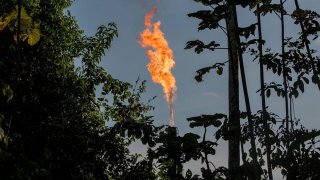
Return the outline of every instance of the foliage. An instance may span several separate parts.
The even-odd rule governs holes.
[[[0,17],[0,31],[2,31],[6,28],[10,30],[11,32],[15,32],[14,36],[14,40],[17,41],[17,34],[19,33],[21,37],[22,41],[27,41],[28,44],[32,46],[36,44],[40,39],[40,22],[34,22],[30,16],[27,13],[24,7],[21,7],[20,28],[20,32],[17,32],[18,30],[18,6],[16,6],[9,14],[3,17]]]
[[[228,35],[226,39],[230,38],[227,33],[231,31],[222,25],[226,20],[229,7],[234,6],[236,7],[241,6],[251,11],[253,16],[261,15],[266,16],[272,13],[277,15],[281,14],[290,15],[294,24],[300,25],[301,30],[297,38],[291,37],[283,37],[283,51],[279,52],[270,48],[265,48],[264,52],[259,51],[259,47],[265,45],[266,41],[261,38],[256,39],[258,33],[259,23],[255,22],[246,27],[240,27],[235,30],[237,35],[241,39],[239,53],[239,57],[246,53],[252,56],[254,60],[258,59],[268,71],[280,77],[284,77],[285,81],[283,83],[273,82],[262,82],[262,88],[257,91],[262,94],[266,93],[267,98],[271,96],[273,91],[281,98],[289,97],[291,106],[294,98],[298,98],[300,94],[305,92],[306,86],[311,82],[319,87],[319,57],[316,56],[316,50],[311,49],[309,45],[312,42],[308,39],[314,40],[318,38],[319,26],[319,14],[313,11],[301,9],[297,1],[284,3],[295,3],[296,9],[290,13],[283,4],[276,3],[270,0],[236,1],[232,0],[194,0],[195,2],[200,3],[205,6],[205,10],[200,10],[196,12],[188,14],[188,16],[199,19],[198,30],[221,30]],[[272,154],[271,164],[273,168],[279,168],[284,176],[288,179],[318,179],[319,157],[319,145],[317,144],[319,135],[318,130],[307,130],[302,125],[298,127],[298,122],[294,124],[294,117],[288,115],[284,120],[272,113],[265,110],[260,110],[255,114],[251,115],[251,112],[245,112],[240,114],[241,118],[253,118],[254,122],[254,134],[259,143],[257,151],[261,173],[263,179],[272,179],[264,168],[266,164],[264,158],[267,153],[267,146],[271,146]],[[250,179],[252,176],[253,163],[252,165],[253,149],[250,149],[248,153],[244,151],[243,147],[246,142],[250,140],[250,127],[247,121],[241,126],[242,157],[243,165],[239,167],[240,172],[225,170],[225,177],[236,177],[246,179]],[[219,42],[211,40],[211,43],[207,44],[198,39],[187,42],[185,49],[193,49],[198,55],[205,50],[215,51],[219,49]],[[205,67],[197,70],[195,78],[198,82],[203,81],[203,76],[208,73],[213,69],[217,69],[218,76],[222,73],[222,68],[228,61],[223,63],[217,62],[211,66]],[[223,139],[228,140],[233,136],[228,129],[228,120],[226,119],[220,129],[214,131],[218,140],[222,134]],[[187,121],[196,120],[196,122],[190,122],[190,128],[201,124],[206,128],[209,122],[213,123],[216,121],[207,121],[207,117],[215,117],[215,115],[207,116],[190,117]],[[267,129],[263,121],[267,121],[267,126],[271,126],[271,129]],[[204,173],[201,177],[209,179]],[[279,119],[281,119],[283,124],[279,125]],[[266,140],[267,135],[270,139]]]
[[[190,128],[203,128],[203,134],[187,133],[179,136],[176,128],[156,127],[153,123],[153,117],[146,114],[154,108],[147,103],[141,102],[141,96],[145,90],[145,82],[138,79],[135,85],[115,79],[99,65],[105,51],[111,47],[112,40],[118,36],[116,24],[112,23],[98,27],[96,34],[92,36],[86,36],[80,28],[71,13],[64,10],[74,2],[70,0],[37,0],[23,1],[21,8],[21,43],[17,43],[17,31],[18,15],[17,1],[0,0],[0,90],[0,179],[220,179],[252,179],[254,175],[253,148],[246,152],[243,147],[250,139],[250,132],[254,134],[259,145],[256,151],[258,156],[259,172],[263,179],[267,179],[269,174],[265,168],[266,146],[271,145],[272,167],[281,169],[282,174],[289,179],[319,179],[319,130],[308,130],[297,122],[293,124],[294,117],[290,117],[291,127],[289,131],[285,120],[273,113],[260,110],[256,113],[246,112],[239,113],[240,119],[253,118],[254,132],[246,121],[241,125],[241,137],[237,137],[241,142],[243,164],[236,170],[223,167],[216,167],[213,160],[219,141],[228,140],[235,137],[234,131],[229,129],[229,117],[223,114],[203,115],[187,118]],[[280,97],[288,96],[291,101],[306,90],[306,85],[313,83],[320,87],[319,72],[320,64],[314,50],[308,47],[310,37],[314,41],[318,36],[320,15],[313,11],[298,8],[289,13],[282,5],[269,0],[248,0],[244,1],[226,0],[193,0],[206,6],[206,10],[191,13],[187,16],[199,19],[198,31],[218,29],[230,32],[220,24],[225,22],[229,6],[241,6],[251,11],[253,16],[283,13],[289,14],[294,23],[302,25],[302,31],[297,38],[289,37],[284,39],[285,52],[267,48],[262,55],[256,46],[265,45],[265,40],[255,38],[259,25],[255,22],[250,25],[236,29],[237,35],[241,38],[239,54],[249,53],[253,60],[259,59],[265,68],[276,76],[283,76],[287,79],[288,89],[283,84],[275,81],[263,83],[264,88],[256,91],[270,97],[274,91]],[[197,39],[187,42],[185,49],[193,49],[198,55],[205,50],[216,51],[222,49],[219,42],[213,41],[205,43]],[[230,62],[226,60],[198,70],[195,79],[199,82],[203,81],[203,76],[215,69],[218,75],[222,75],[225,65]],[[131,154],[127,146],[138,140],[148,147],[148,153],[146,157]],[[183,172],[183,165],[192,160],[201,162],[201,175],[193,173],[190,169]],[[75,64],[76,59],[81,60],[81,65]],[[265,119],[270,129],[265,128]],[[209,131],[213,132],[213,136],[208,135]],[[271,138],[266,141],[266,135]]]
[[[110,48],[111,42],[117,35],[117,29],[114,23],[99,27],[95,35],[89,37],[83,34],[70,12],[65,13],[65,8],[71,5],[72,1],[59,0],[51,1],[43,1],[35,0],[22,2],[21,15],[21,40],[26,42],[18,46],[12,37],[16,37],[17,11],[16,6],[18,1],[7,1],[1,0],[0,14],[1,18],[0,47],[0,81],[2,92],[0,96],[0,112],[1,116],[0,127],[0,179],[122,179],[139,177],[147,179],[154,179],[153,165],[149,160],[140,158],[129,153],[128,146],[134,139],[142,139],[143,143],[154,145],[153,138],[156,134],[158,129],[152,125],[152,119],[144,114],[152,108],[141,102],[140,98],[145,88],[144,81],[141,85],[137,82],[136,88],[129,84],[115,79],[98,65],[106,49]],[[103,86],[102,96],[97,98],[96,87]],[[75,59],[82,59],[82,66],[75,68]],[[116,122],[111,126],[106,126],[108,119]]]

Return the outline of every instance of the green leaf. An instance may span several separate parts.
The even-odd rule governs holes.
[[[7,96],[7,102],[11,100],[13,97],[13,92],[10,86],[6,84],[2,87],[2,93],[6,98]]]
[[[32,19],[27,13],[24,7],[22,5],[21,9],[21,13],[20,26],[21,29],[19,30],[23,31],[27,31],[30,27],[31,25],[32,27],[32,21],[33,21]],[[17,18],[18,7],[16,7],[16,11],[13,12],[13,16],[15,16]],[[16,20],[16,25],[18,22],[18,20]]]
[[[3,138],[3,142],[7,148],[9,141],[9,140],[8,136],[4,136]]]
[[[0,17],[0,31],[4,30],[7,26],[8,25],[8,21],[7,18]]]
[[[28,37],[28,44],[32,46],[36,44],[38,41],[39,43],[41,33],[40,30],[41,29],[33,29],[29,32]]]
[[[27,41],[28,44],[32,46],[36,44],[40,39],[40,22],[33,22],[33,20],[28,14],[23,6],[21,7],[20,26],[20,30],[19,34],[22,41]],[[15,32],[17,32],[18,26],[18,6],[16,6],[16,7],[10,14],[5,17],[0,17],[0,30],[1,32],[4,28],[8,27],[10,31]],[[16,42],[17,42],[17,33],[15,33],[13,37]]]

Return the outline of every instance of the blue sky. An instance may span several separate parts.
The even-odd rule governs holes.
[[[119,37],[112,42],[112,46],[103,59],[101,63],[106,70],[115,77],[123,81],[134,83],[139,75],[142,80],[147,80],[147,91],[144,95],[145,100],[154,96],[159,97],[151,103],[156,109],[149,114],[156,116],[154,118],[156,124],[169,124],[169,111],[160,85],[153,83],[146,67],[149,61],[144,51],[135,40],[144,29],[144,14],[149,11],[154,4],[158,7],[158,13],[154,16],[154,21],[160,20],[162,30],[165,34],[171,48],[174,52],[174,58],[176,62],[176,67],[173,71],[177,81],[177,98],[174,104],[175,110],[175,124],[179,129],[180,135],[190,131],[202,133],[201,129],[189,129],[186,118],[203,114],[227,113],[227,68],[222,76],[218,76],[214,71],[206,76],[204,82],[198,84],[194,79],[195,71],[200,68],[219,62],[223,62],[227,60],[227,52],[223,50],[212,52],[205,52],[199,55],[190,50],[183,50],[187,41],[198,39],[208,42],[213,40],[225,47],[226,37],[222,31],[218,30],[197,32],[197,28],[198,20],[187,17],[187,14],[205,8],[191,0],[86,0],[77,0],[71,8],[71,12],[76,18],[80,26],[86,34],[91,35],[95,33],[97,27],[102,24],[106,24],[113,21],[117,24],[119,32]],[[302,120],[303,124],[310,128],[319,128],[320,124],[319,120],[320,114],[318,103],[320,99],[320,92],[316,89],[314,85],[310,85],[304,94],[295,100],[296,116]],[[251,100],[253,112],[260,109],[260,100],[259,96],[256,92],[259,88],[259,81],[258,66],[257,62],[252,62],[252,57],[245,55],[244,57],[248,87],[251,95]],[[267,42],[266,46],[273,48],[277,51],[280,46],[280,23],[278,19],[275,15],[269,15],[263,18],[263,24],[264,28],[263,33]],[[278,114],[283,118],[284,103],[276,97],[272,97],[266,100],[270,110]],[[255,22],[255,18],[248,14],[248,9],[238,8],[239,20],[239,26],[245,26]],[[319,0],[304,0],[300,2],[301,8],[314,10],[316,11],[320,9],[320,5]],[[299,26],[292,24],[290,17],[286,17],[289,21],[286,27],[286,34],[289,36],[295,36],[299,30]],[[266,73],[267,81],[277,80],[281,83],[280,79],[270,73]],[[313,43],[314,49],[319,49],[320,41]],[[241,90],[241,109],[244,110],[243,99]],[[291,0],[286,2],[290,4]],[[224,149],[225,145],[220,148]]]
[[[174,58],[176,62],[176,68],[172,71],[177,80],[177,98],[174,104],[175,108],[175,123],[182,134],[187,126],[186,118],[204,113],[211,114],[214,110],[217,112],[226,112],[226,97],[224,97],[227,84],[225,76],[217,77],[213,75],[209,75],[204,83],[199,84],[194,79],[195,72],[197,69],[211,64],[218,60],[217,54],[225,55],[225,52],[211,53],[205,53],[201,55],[197,55],[190,50],[184,50],[185,44],[188,40],[192,40],[198,38],[204,39],[210,37],[210,39],[216,39],[223,34],[209,32],[201,34],[197,33],[197,21],[187,17],[187,13],[195,11],[202,7],[194,3],[184,7],[181,6],[181,1],[149,1],[145,7],[140,0],[132,0],[128,1],[120,0],[110,0],[106,1],[98,0],[86,1],[82,0],[78,0],[73,6],[71,10],[76,17],[81,27],[85,30],[86,34],[93,34],[98,26],[113,21],[117,23],[119,33],[119,37],[113,41],[111,48],[101,62],[104,68],[115,77],[128,82],[134,83],[138,77],[147,81],[147,92],[144,97],[147,99],[156,95],[157,99],[151,103],[156,107],[156,111],[150,113],[154,115],[156,124],[169,124],[169,113],[167,105],[163,96],[162,87],[158,84],[153,83],[146,67],[149,61],[144,51],[135,40],[144,29],[144,14],[149,11],[153,5],[158,5],[158,11],[153,20],[162,20],[161,28],[165,35],[171,48],[174,52]]]

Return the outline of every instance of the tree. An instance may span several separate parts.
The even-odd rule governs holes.
[[[221,75],[224,64],[229,63],[229,80],[239,81],[233,78],[234,72],[238,75],[238,69],[230,68],[235,64],[239,63],[246,107],[246,112],[238,114],[235,118],[232,112],[236,112],[229,108],[229,118],[227,122],[229,127],[234,127],[233,123],[242,116],[248,119],[247,123],[243,124],[241,133],[232,133],[224,128],[225,134],[229,143],[229,169],[231,177],[236,177],[236,172],[231,171],[237,167],[244,167],[246,170],[241,173],[247,178],[259,179],[262,172],[270,179],[273,179],[272,171],[272,167],[278,167],[283,170],[283,174],[289,179],[301,177],[302,172],[298,173],[291,168],[303,165],[292,161],[300,162],[290,147],[298,139],[297,132],[305,132],[311,139],[304,141],[300,141],[301,145],[307,142],[314,144],[312,139],[318,136],[312,131],[305,131],[303,127],[295,130],[292,112],[293,97],[297,98],[299,94],[299,90],[304,93],[304,83],[309,83],[309,73],[313,83],[319,85],[317,64],[319,64],[318,58],[311,56],[311,52],[316,52],[310,49],[308,37],[313,35],[316,40],[319,29],[319,24],[317,20],[320,16],[314,11],[300,9],[298,1],[295,1],[296,10],[291,13],[287,12],[285,3],[290,3],[285,1],[281,1],[277,4],[270,0],[257,1],[207,0],[194,0],[208,7],[209,9],[187,14],[191,17],[194,17],[200,20],[198,30],[210,29],[222,29],[227,35],[229,61],[223,63],[219,62],[211,66],[203,68],[198,70],[195,79],[199,82],[203,80],[203,75],[209,72],[213,69],[217,69],[217,74]],[[249,96],[246,85],[245,70],[244,72],[242,54],[248,53],[260,61],[260,71],[261,81],[260,86],[262,106],[262,111],[259,110],[256,114],[252,114],[250,106]],[[281,45],[281,51],[278,53],[271,53],[272,49],[267,49],[263,53],[263,45],[266,41],[262,39],[262,26],[261,15],[265,16],[270,13],[276,13],[280,17]],[[277,125],[276,116],[267,110],[265,99],[265,93],[268,98],[271,94],[271,90],[275,90],[278,96],[284,98],[285,106],[285,117],[281,126]],[[240,6],[246,8],[250,11],[252,11],[252,15],[257,16],[257,22],[241,29],[237,24],[236,8]],[[194,48],[195,52],[199,54],[205,50],[209,50],[213,51],[226,48],[219,48],[220,44],[213,41],[207,44],[199,40],[196,40],[187,42],[186,49]],[[292,37],[287,38],[285,33],[286,15],[291,15],[295,24],[299,24],[302,32],[297,40],[292,40]],[[242,143],[240,144],[242,160],[244,164],[240,166],[239,159],[241,157],[234,154],[240,154],[239,145],[233,142],[238,135],[242,142],[250,141],[250,155],[252,162],[247,160],[247,153],[244,152]],[[273,70],[273,73],[282,77],[282,83],[271,82],[269,85],[265,83],[264,72],[265,67]],[[237,101],[231,101],[234,93],[229,94],[229,107],[234,107],[239,110]],[[263,170],[264,161],[262,157],[266,152],[267,158],[267,164],[268,170]],[[229,92],[237,92],[238,88],[229,84]],[[255,138],[264,149],[262,154],[260,147],[256,149]],[[279,127],[279,130],[275,132],[269,127],[270,125]],[[256,33],[256,26],[258,29],[259,39],[252,38]],[[308,177],[313,178],[317,177],[316,172],[310,173]],[[290,163],[279,163],[280,159],[270,159],[278,156],[282,157],[281,161]],[[227,25],[223,27],[220,21],[225,21]],[[255,169],[250,174],[246,173],[251,169]],[[297,77],[292,86],[293,77]],[[251,47],[258,44],[257,49]],[[311,151],[305,149],[298,152],[304,151],[309,152]],[[284,137],[277,142],[278,137]],[[248,166],[251,162],[254,167]],[[277,152],[273,151],[274,148],[278,149]],[[309,26],[309,31],[304,28]],[[312,153],[318,154],[313,149]],[[257,158],[260,159],[258,164]]]
[[[134,138],[139,138],[146,144],[154,145],[153,138],[158,130],[152,124],[152,120],[144,113],[152,108],[140,101],[140,94],[144,92],[144,83],[133,86],[115,79],[98,65],[106,49],[110,48],[111,42],[117,35],[117,29],[114,23],[99,27],[96,34],[90,37],[85,36],[78,26],[74,18],[69,12],[65,13],[65,9],[73,2],[68,0],[42,1],[11,1],[1,0],[0,14],[1,20],[0,43],[0,74],[2,93],[0,99],[1,128],[0,135],[1,144],[0,149],[0,179],[120,179],[128,177],[144,177],[152,180],[154,176],[152,163],[147,160],[140,160],[135,156],[130,155],[127,147]],[[96,89],[99,84],[103,86],[102,97],[96,97]],[[82,67],[75,67],[75,58],[82,58]],[[108,119],[116,122],[114,126],[105,126]],[[21,3],[21,8],[17,8],[17,3]]]
[[[206,50],[228,49],[228,61],[219,63],[197,70],[196,81],[203,81],[203,75],[216,68],[218,76],[222,74],[224,66],[229,62],[230,98],[230,111],[229,116],[223,114],[203,115],[188,118],[191,128],[200,127],[204,130],[201,140],[199,134],[189,133],[180,136],[174,128],[155,127],[151,116],[147,116],[146,112],[153,109],[148,103],[143,103],[140,98],[145,89],[145,82],[138,79],[134,86],[116,79],[99,66],[102,57],[117,34],[117,29],[114,23],[98,27],[97,32],[94,36],[87,36],[81,31],[72,15],[64,9],[72,4],[71,0],[52,0],[8,1],[0,0],[0,135],[0,179],[193,179],[272,179],[272,168],[279,168],[286,179],[319,179],[320,155],[317,139],[320,135],[319,130],[308,130],[301,125],[292,114],[293,98],[297,98],[310,81],[319,86],[319,59],[309,45],[311,36],[316,39],[319,28],[318,18],[320,17],[316,12],[301,9],[298,2],[294,1],[296,8],[292,13],[285,11],[285,0],[277,4],[270,0],[252,1],[194,0],[210,8],[188,15],[200,19],[199,30],[221,28],[227,35],[228,48],[222,48],[214,41],[206,44],[199,40],[189,41],[186,48],[195,48],[196,54]],[[249,52],[253,59],[259,59],[261,80],[260,87],[262,101],[262,110],[251,112],[249,95],[246,85],[245,70],[242,55]],[[280,13],[282,26],[281,51],[263,48],[264,42],[262,34],[263,21],[261,17],[271,13]],[[221,139],[230,141],[230,168],[216,167],[212,158]],[[270,98],[272,91],[285,100],[287,112],[283,121],[279,124],[280,115],[274,114],[267,109],[264,95]],[[241,5],[251,11],[253,16],[257,16],[257,22],[243,28],[237,25],[236,8]],[[294,23],[298,24],[302,31],[298,38],[287,38],[283,33],[286,14],[290,14]],[[131,155],[127,146],[138,139],[149,148],[147,156]],[[183,175],[183,165],[190,160],[202,161],[201,176],[188,170]],[[239,112],[238,65],[240,70],[246,105],[246,112]],[[281,78],[281,83],[274,82],[266,83],[263,76],[265,68]],[[251,143],[249,152],[245,152],[246,141]],[[267,171],[264,165],[264,154],[267,154]],[[75,59],[81,59],[81,65],[75,66]],[[240,124],[240,119],[248,119],[246,123]],[[259,39],[253,38],[254,33],[259,33]],[[207,135],[212,128],[214,136]],[[222,21],[226,23],[226,27],[219,25]],[[101,86],[101,95],[96,93]]]
[[[228,31],[228,35],[229,69],[229,82],[228,86],[229,96],[229,130],[231,134],[234,134],[230,137],[229,144],[228,165],[229,169],[234,170],[240,167],[240,122],[239,112],[240,114],[239,105],[239,81],[238,77],[239,71],[239,54],[238,49],[240,45],[238,42],[238,37],[236,31],[238,25],[235,6],[228,4],[225,6],[226,14],[225,18]]]

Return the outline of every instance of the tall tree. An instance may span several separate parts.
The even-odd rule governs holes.
[[[265,87],[264,67],[263,62],[263,46],[262,27],[260,7],[260,6],[261,5],[257,4],[257,21],[259,41],[258,42],[259,59],[260,77],[260,82],[261,96],[262,116],[264,131],[265,129],[266,153],[267,162],[268,174],[269,180],[273,180],[273,176],[271,162],[271,149],[270,138],[269,134],[270,128],[268,122],[268,117],[266,104]]]
[[[239,70],[238,72],[239,66],[239,57],[240,55],[238,51],[239,48],[237,31],[238,27],[236,9],[235,5],[227,4],[227,16],[226,21],[228,33],[228,38],[229,60],[229,79],[228,83],[229,99],[229,130],[232,134],[232,135],[229,141],[229,150],[228,159],[229,157],[228,164],[230,170],[236,170],[240,165],[240,136],[241,138],[240,129],[240,121],[239,98]]]
[[[289,1],[280,1],[280,4],[270,0],[256,1],[251,1],[217,0],[194,0],[210,8],[209,10],[202,10],[188,15],[200,19],[198,30],[211,29],[218,29],[227,30],[229,55],[229,102],[230,104],[230,98],[234,92],[234,88],[230,85],[234,78],[230,80],[233,71],[238,74],[238,65],[236,70],[231,68],[233,64],[239,61],[239,65],[241,74],[246,106],[246,114],[248,118],[248,124],[242,124],[242,133],[239,137],[250,141],[251,147],[250,154],[255,168],[249,169],[249,165],[240,176],[250,173],[255,169],[255,179],[258,179],[257,175],[259,170],[256,159],[258,155],[261,168],[264,163],[263,155],[267,154],[267,165],[268,171],[263,171],[268,178],[273,180],[272,168],[276,167],[280,167],[288,178],[298,177],[301,174],[294,174],[294,167],[300,166],[295,163],[294,156],[291,152],[290,144],[298,141],[295,133],[302,132],[314,137],[311,132],[306,132],[302,129],[289,131],[289,117],[291,120],[291,127],[294,127],[293,119],[289,114],[289,98],[298,97],[299,91],[304,92],[304,82],[308,84],[309,80],[306,75],[313,71],[312,80],[317,85],[319,81],[314,77],[318,77],[315,62],[316,58],[310,57],[310,52],[306,44],[308,35],[313,35],[317,38],[316,32],[319,30],[319,24],[316,20],[319,15],[312,11],[299,9],[299,4],[295,1],[297,9],[291,15],[295,20],[296,24],[303,23],[307,30],[301,33],[301,37],[295,41],[290,38],[285,37],[285,20],[284,18],[287,13],[284,3]],[[260,74],[261,80],[260,87],[262,102],[262,110],[251,116],[251,111],[248,92],[246,86],[245,73],[241,54],[247,50],[252,55],[256,55],[254,59],[260,59]],[[272,50],[268,49],[264,52],[262,46],[265,41],[262,38],[261,15],[266,15],[270,13],[276,13],[280,19],[281,28],[281,48],[279,53],[272,53]],[[279,126],[279,132],[274,132],[269,126],[269,122],[278,127],[275,114],[267,112],[265,96],[270,97],[272,89],[276,91],[278,96],[284,97],[285,103],[285,111],[284,126]],[[240,5],[249,10],[256,9],[252,15],[257,16],[258,22],[244,28],[239,28],[236,22],[236,13],[236,6]],[[187,42],[186,49],[194,48],[195,52],[199,54],[205,49],[213,51],[219,49],[226,49],[218,47],[221,45],[213,41],[207,44],[199,40],[196,40]],[[197,70],[196,81],[203,81],[203,75],[209,72],[213,69],[217,69],[217,73],[220,75],[226,62],[217,64]],[[282,77],[282,84],[273,82],[267,85],[264,79],[264,66],[268,69],[272,69],[274,74],[277,74]],[[233,171],[235,167],[240,165],[240,160],[237,155],[229,152],[229,159],[233,160],[229,165],[231,176],[236,177],[238,172]],[[228,131],[224,134],[229,141],[229,148],[231,143],[234,143],[233,138],[237,136],[230,127],[235,126],[231,112],[228,122]],[[254,134],[264,149],[262,154],[260,147],[255,154],[255,139]],[[247,153],[242,150],[242,158],[244,165],[248,164],[246,157]],[[271,157],[276,157],[280,156],[282,160],[286,159],[286,163],[279,162],[279,158],[275,161],[271,160]],[[249,36],[256,34],[256,27],[258,27],[259,38],[255,39]],[[232,106],[235,107],[240,105],[235,101],[229,105],[229,114]],[[220,26],[220,22],[226,18],[227,23],[227,27]],[[290,85],[293,77],[298,77],[291,87]],[[240,40],[240,36],[246,37],[246,41]],[[224,126],[218,131],[221,136],[221,130],[226,130]],[[249,46],[258,45],[257,50]],[[302,52],[305,47],[307,49],[307,53]],[[238,119],[243,115],[238,112]],[[234,40],[238,37],[238,43]],[[274,148],[277,148],[277,152],[274,152]],[[231,36],[235,37],[232,42]],[[280,141],[275,140],[280,137]],[[280,148],[283,144],[285,147]]]

